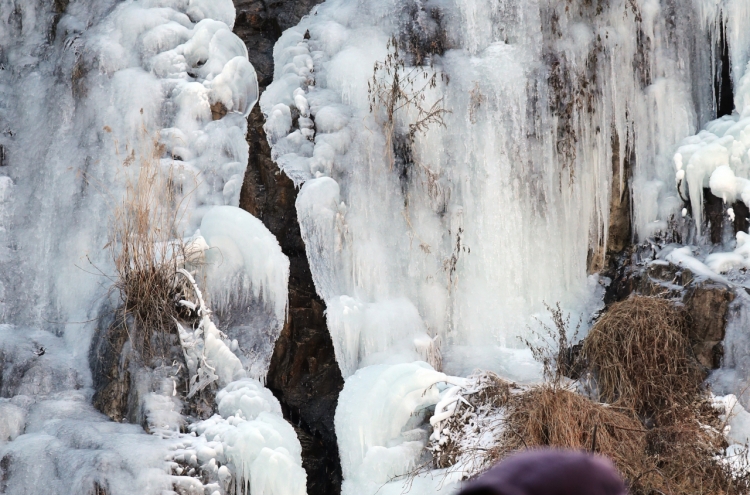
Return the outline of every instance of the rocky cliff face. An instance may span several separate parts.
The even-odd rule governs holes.
[[[281,402],[286,418],[294,425],[303,448],[303,465],[308,475],[308,493],[312,495],[340,493],[341,471],[333,420],[339,392],[343,387],[343,379],[335,359],[333,346],[325,321],[325,305],[316,293],[298,223],[295,202],[298,193],[292,182],[273,162],[263,128],[264,117],[257,105],[250,116],[247,139],[250,146],[250,156],[239,205],[261,220],[277,238],[284,253],[290,259],[289,302],[289,316],[277,343],[268,374],[267,385]],[[257,71],[261,92],[273,80],[273,46],[283,31],[299,22],[320,0],[283,1],[271,2],[260,0],[236,0],[237,18],[234,31],[247,44],[251,62]]]

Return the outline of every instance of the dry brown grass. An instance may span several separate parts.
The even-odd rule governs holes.
[[[172,336],[176,331],[174,319],[181,316],[177,303],[188,288],[176,274],[184,255],[184,248],[177,227],[179,223],[179,205],[173,191],[171,170],[163,170],[160,161],[163,149],[156,142],[151,142],[144,150],[131,149],[124,161],[124,172],[127,176],[124,198],[113,210],[108,246],[116,269],[116,279],[113,287],[120,296],[120,320],[116,324],[124,325],[128,330],[129,339],[138,358],[147,365],[156,357],[166,357],[174,340]]]
[[[670,425],[653,428],[646,435],[648,459],[652,466],[652,472],[659,475],[648,480],[643,480],[637,485],[638,493],[651,494],[656,489],[664,493],[679,494],[735,494],[748,493],[748,479],[734,479],[730,470],[717,459],[727,444],[722,434],[709,424],[722,428],[715,413],[707,401],[697,401],[692,408],[687,409],[684,416]]]
[[[470,474],[480,472],[518,450],[547,447],[592,451],[610,458],[622,473],[632,495],[737,495],[750,493],[750,476],[732,471],[726,461],[726,441],[723,434],[727,419],[715,408],[702,384],[703,374],[689,346],[685,319],[681,309],[669,301],[637,296],[614,305],[601,317],[583,343],[583,360],[576,365],[586,366],[598,385],[599,402],[563,386],[560,364],[568,357],[554,345],[564,349],[568,342],[563,338],[569,323],[559,309],[551,310],[556,329],[548,329],[550,349],[537,348],[534,354],[545,366],[548,383],[527,388],[518,388],[494,375],[485,373],[485,384],[465,393],[470,405],[457,407],[458,414],[440,426],[450,429],[449,435],[442,434],[443,444],[432,448],[437,468],[468,461]],[[472,425],[493,425],[498,422],[503,423],[490,449],[476,448]],[[738,455],[748,457],[746,449]],[[496,418],[490,423],[482,418]]]
[[[627,479],[634,479],[648,470],[645,455],[646,448],[645,431],[638,419],[629,411],[596,403],[581,395],[566,389],[543,384],[513,397],[508,405],[508,414],[506,418],[506,430],[503,440],[494,453],[494,458],[501,458],[512,452],[526,448],[547,446],[599,452],[612,459]]]
[[[607,456],[614,462],[629,485],[629,493],[637,495],[698,495],[743,494],[750,488],[746,479],[735,479],[727,467],[717,458],[726,446],[724,438],[719,431],[723,426],[708,400],[695,400],[679,421],[667,426],[646,429],[638,419],[634,410],[597,403],[572,391],[549,385],[542,385],[513,396],[507,405],[506,430],[501,440],[491,454],[492,460],[499,460],[513,452],[529,448],[552,447],[591,451]]]
[[[469,465],[470,472],[481,472],[508,455],[520,450],[543,447],[557,447],[598,452],[612,458],[628,479],[636,479],[651,469],[647,459],[647,432],[632,410],[625,410],[599,403],[557,384],[545,384],[528,388],[520,388],[488,371],[474,376],[479,379],[477,385],[464,396],[468,403],[459,403],[457,412],[440,427],[459,434],[451,434],[438,449],[433,449],[434,467],[443,468],[453,465],[460,460]],[[492,430],[496,425],[500,426],[498,435],[490,449],[466,442],[465,434],[467,423]],[[489,423],[476,416],[486,416],[495,419]]]
[[[613,304],[594,326],[584,343],[583,355],[596,379],[600,400],[635,410],[639,415],[665,424],[671,422],[683,407],[694,402],[701,389],[703,378],[703,373],[690,348],[685,317],[682,310],[669,301],[650,297],[634,296],[624,301]]]

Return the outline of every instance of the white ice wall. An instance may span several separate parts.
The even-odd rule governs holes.
[[[467,374],[472,366],[492,365],[500,347],[518,347],[515,335],[524,334],[531,316],[558,301],[575,312],[583,312],[592,287],[586,270],[600,260],[608,238],[611,194],[624,194],[630,180],[635,240],[671,230],[670,222],[680,219],[681,202],[675,187],[672,157],[677,143],[714,115],[714,98],[712,81],[722,14],[726,18],[733,57],[742,57],[743,3],[619,1],[605,5],[546,1],[369,1],[329,0],[284,35],[275,47],[275,80],[260,100],[275,161],[301,186],[297,208],[316,287],[328,304],[328,318],[338,359],[346,376],[353,371],[352,363],[371,363],[380,349],[363,340],[365,320],[380,306],[394,315],[393,301],[406,301],[395,325],[384,321],[380,329],[399,356],[414,350],[397,336],[419,332],[442,339],[446,370]],[[428,103],[443,98],[445,127],[435,125],[416,137],[408,170],[391,160],[381,114],[369,110],[368,89],[375,63],[386,59],[388,39],[432,36],[447,49],[427,60],[439,75],[437,87],[426,94]],[[397,113],[396,129],[404,129],[415,117]],[[357,325],[352,313],[366,307],[370,315]],[[466,350],[480,344],[482,352]]]
[[[439,346],[445,371],[465,376],[475,368],[489,368],[515,380],[537,380],[540,371],[515,337],[528,335],[533,316],[544,314],[544,303],[561,302],[564,308],[587,319],[602,289],[587,272],[600,266],[608,243],[612,195],[633,195],[626,212],[633,220],[632,241],[685,228],[680,225],[682,203],[675,188],[673,154],[679,142],[715,115],[714,75],[724,19],[734,70],[746,51],[743,40],[744,2],[670,1],[559,2],[551,1],[409,1],[327,0],[276,44],[274,82],[260,99],[274,160],[301,187],[297,202],[298,215],[317,292],[326,300],[328,325],[345,382],[337,410],[336,425],[347,495],[401,489],[401,483],[382,484],[420,461],[421,450],[406,453],[402,437],[417,433],[394,419],[411,401],[398,395],[406,383],[429,395],[413,371],[405,381],[386,377],[427,357],[419,354],[418,342],[430,342],[432,354]],[[403,153],[394,160],[382,107],[371,111],[368,90],[375,64],[388,58],[388,41],[394,37],[405,43],[443,44],[445,51],[426,58],[420,71],[439,74],[436,85],[425,93],[426,107],[443,98],[445,127],[434,125],[414,139],[410,163]],[[402,111],[395,119],[396,134],[403,135],[416,116]],[[436,488],[419,476],[413,493],[433,493]],[[407,52],[404,73],[416,59]]]

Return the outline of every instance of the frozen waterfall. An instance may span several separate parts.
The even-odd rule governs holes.
[[[432,411],[445,409],[453,391],[477,368],[522,384],[541,380],[541,368],[522,341],[557,302],[587,329],[611,280],[600,274],[609,253],[656,239],[663,250],[653,256],[734,288],[748,287],[743,270],[750,267],[748,232],[730,232],[737,202],[750,206],[750,2],[743,0],[324,0],[275,44],[273,82],[261,95],[247,45],[233,31],[236,5],[228,0],[0,0],[0,493],[304,495],[303,447],[288,412],[264,385],[275,343],[288,319],[290,261],[264,222],[238,207],[248,161],[247,117],[258,103],[273,160],[298,188],[296,211],[316,291],[326,304],[326,322],[345,384],[334,417],[346,495],[403,492],[403,476],[426,462]],[[112,421],[97,410],[91,354],[119,308],[111,226],[118,206],[150,170],[162,177],[153,200],[167,202],[175,222],[159,234],[161,253],[180,252],[180,282],[195,298],[174,301],[195,325],[174,321],[176,359],[129,371],[131,416]],[[727,359],[709,380],[722,393],[738,393],[748,382],[750,347],[744,334],[750,299],[739,290],[726,337]],[[453,493],[462,473],[427,471],[409,480],[412,494]],[[725,224],[718,240],[705,230],[704,195],[708,190],[724,202]],[[201,411],[191,399],[211,389]],[[735,113],[718,117],[733,99]],[[119,343],[124,356],[135,345]]]
[[[0,3],[0,120],[3,167],[0,171],[0,421],[1,493],[174,493],[223,493],[236,483],[237,492],[305,493],[297,435],[281,417],[280,405],[262,385],[275,340],[286,316],[288,262],[273,235],[255,218],[237,207],[248,154],[246,117],[259,98],[257,80],[244,43],[231,32],[236,14],[231,0],[97,1],[51,2],[21,0]],[[184,332],[193,350],[186,354],[189,368],[211,370],[206,380],[215,380],[237,404],[223,407],[207,426],[195,422],[187,432],[177,393],[177,370],[164,365],[151,376],[138,376],[134,387],[141,403],[139,418],[155,435],[146,435],[140,425],[112,423],[91,406],[92,382],[88,356],[92,334],[107,321],[108,307],[118,304],[111,287],[115,267],[107,249],[115,207],[131,185],[142,185],[143,165],[154,156],[150,168],[168,178],[154,196],[173,198],[176,234],[190,245],[191,260],[201,258],[204,288],[224,335],[206,315],[194,335]],[[281,462],[284,480],[267,474]],[[201,469],[207,485],[188,475]]]

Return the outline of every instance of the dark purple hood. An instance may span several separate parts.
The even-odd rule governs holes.
[[[575,451],[551,450],[530,450],[510,457],[495,466],[476,480],[470,483],[461,491],[459,495],[626,495],[627,491],[621,478],[612,463],[605,458]]]

